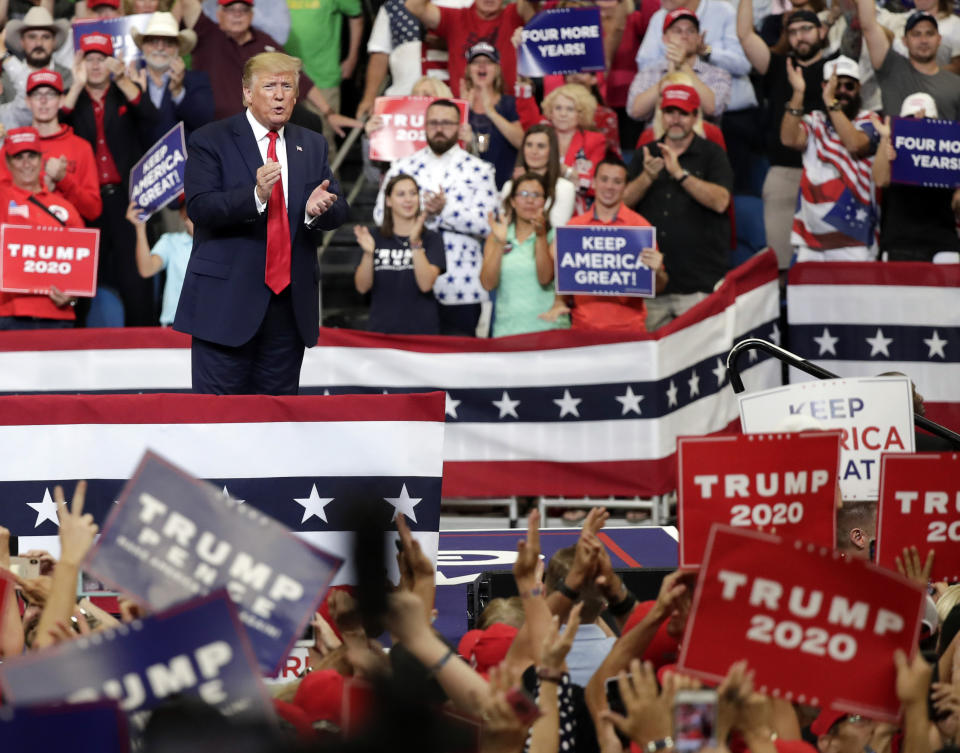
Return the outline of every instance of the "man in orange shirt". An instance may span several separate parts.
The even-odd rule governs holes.
[[[624,206],[623,198],[627,183],[627,169],[624,163],[616,154],[609,152],[597,165],[594,179],[595,201],[590,211],[572,218],[568,224],[582,226],[595,225],[613,227],[649,227],[650,223],[641,215]],[[645,333],[646,308],[643,297],[583,295],[574,295],[571,313],[572,328],[615,330]],[[668,277],[663,265],[663,255],[655,248],[644,248],[641,254],[641,261],[655,272],[655,292],[660,292],[667,283]]]

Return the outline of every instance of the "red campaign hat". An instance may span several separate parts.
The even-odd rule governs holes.
[[[90,0],[88,3],[88,8],[92,9],[98,7],[104,6],[108,6],[116,9],[120,9],[120,0]]]
[[[4,145],[4,151],[7,156],[13,156],[26,151],[30,151],[41,153],[40,141],[40,137],[38,132],[33,126],[13,129],[7,132],[6,139]]]
[[[92,33],[84,35],[80,39],[80,47],[84,55],[91,52],[98,52],[109,57],[113,56],[114,50],[111,38],[107,35],[102,33]]]
[[[64,89],[61,75],[57,71],[43,70],[39,70],[32,73],[28,76],[26,87],[26,93],[28,94],[37,88],[45,86],[50,87],[62,94]]]
[[[505,657],[518,632],[518,628],[502,623],[495,623],[483,631],[474,645],[471,653],[474,659],[477,672],[486,676],[492,667],[499,665]]]
[[[343,693],[344,689],[344,677],[337,672],[331,669],[310,672],[301,682],[294,696],[293,703],[305,712],[311,722],[328,722],[340,727],[341,723]]]
[[[822,709],[819,714],[810,727],[811,732],[818,737],[829,733],[830,729],[838,722],[842,720],[847,716],[846,712],[837,711],[832,709]]]
[[[660,106],[662,110],[671,107],[676,107],[688,113],[695,111],[700,107],[700,98],[695,88],[691,86],[683,84],[673,84],[663,88]]]
[[[684,7],[679,7],[665,15],[663,26],[663,32],[666,32],[669,27],[675,22],[683,18],[690,19],[699,31],[700,25],[699,20],[694,12]]]
[[[218,6],[224,6],[239,2],[241,2],[251,6],[254,5],[254,0],[218,0]]]
[[[315,731],[306,712],[296,705],[275,698],[272,702],[277,715],[291,725],[297,732],[300,738],[304,740],[315,740],[316,736]]]

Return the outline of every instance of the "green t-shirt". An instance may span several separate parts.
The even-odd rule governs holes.
[[[290,35],[285,46],[286,52],[303,60],[305,72],[318,88],[336,87],[341,83],[340,62],[342,16],[355,17],[361,15],[362,11],[359,0],[287,0],[291,21]]]

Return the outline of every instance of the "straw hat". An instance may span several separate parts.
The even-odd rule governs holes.
[[[146,28],[142,33],[136,29],[131,29],[131,36],[136,46],[142,49],[142,42],[145,37],[168,37],[178,41],[180,55],[186,55],[193,50],[197,42],[197,34],[191,30],[179,30],[178,23],[172,14],[168,12],[156,12],[151,15]]]

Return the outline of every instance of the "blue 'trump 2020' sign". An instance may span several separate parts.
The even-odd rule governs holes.
[[[520,76],[541,77],[548,74],[560,74],[604,70],[605,66],[599,8],[568,8],[547,10],[536,15],[522,30],[522,42],[518,51],[517,71]]]
[[[891,178],[893,182],[931,187],[954,188],[960,185],[960,122],[949,120],[894,118],[892,126],[892,141],[897,157],[891,164]]]
[[[557,253],[556,266],[556,291],[562,294],[579,294],[653,297],[655,293],[655,272],[641,262],[640,256],[644,248],[655,248],[655,229],[651,227],[576,226],[558,228],[556,234]]]

